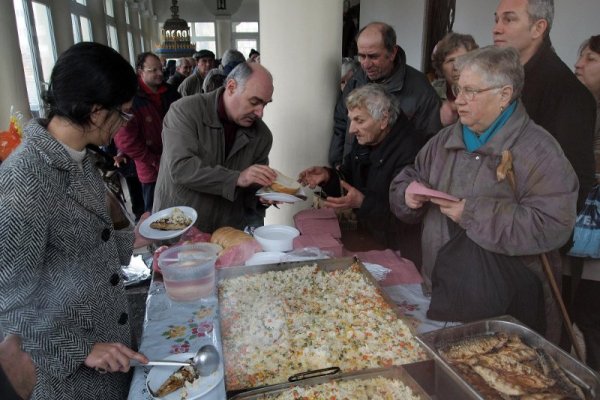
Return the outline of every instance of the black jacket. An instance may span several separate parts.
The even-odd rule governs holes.
[[[580,210],[595,181],[595,169],[593,149],[593,141],[596,113],[596,103],[593,96],[588,90],[576,77],[572,71],[558,56],[551,47],[550,41],[546,40],[531,59],[524,65],[525,75],[525,81],[521,97],[527,112],[533,121],[544,128],[557,140],[574,169],[579,180],[578,210]]]
[[[425,142],[424,135],[421,131],[415,129],[405,115],[400,114],[394,126],[382,143],[375,147],[361,145],[354,141],[350,152],[345,158],[340,169],[339,177],[335,172],[331,171],[331,180],[322,188],[330,196],[336,197],[340,196],[340,177],[365,195],[361,208],[355,210],[360,226],[376,241],[387,248],[398,249],[405,238],[408,225],[399,221],[391,212],[389,201],[389,189],[391,181],[405,166],[413,164],[417,154]],[[411,229],[419,225],[410,225]]]
[[[393,95],[397,98],[401,109],[413,124],[415,128],[420,130],[425,137],[429,138],[437,133],[442,127],[440,120],[439,112],[441,101],[425,75],[419,71],[406,64],[406,56],[404,50],[398,46],[398,52],[394,61],[395,67],[391,76],[378,83],[382,84]],[[347,116],[348,112],[345,103],[347,96],[356,88],[361,87],[371,82],[360,67],[346,85],[343,92],[338,98],[334,113],[334,130],[329,149],[329,164],[334,167],[340,164],[350,149],[355,138],[348,134],[349,123]]]

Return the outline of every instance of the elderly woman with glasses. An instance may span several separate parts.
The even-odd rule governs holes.
[[[414,166],[405,168],[393,181],[390,188],[390,202],[394,215],[406,222],[423,222],[422,244],[423,254],[422,272],[426,291],[432,291],[432,274],[438,253],[451,238],[450,228],[457,225],[476,245],[489,252],[510,256],[517,256],[538,275],[542,277],[537,255],[557,249],[567,241],[575,222],[578,181],[572,167],[558,144],[550,134],[531,120],[519,99],[524,81],[524,73],[516,50],[485,47],[468,53],[457,59],[456,64],[460,77],[454,89],[459,122],[445,128],[428,142],[417,156]],[[458,201],[417,194],[406,188],[415,181],[433,189],[453,195]],[[472,265],[474,272],[479,265]]]
[[[0,244],[0,330],[9,336],[0,344],[0,381],[4,375],[20,398],[43,399],[124,399],[128,392],[130,359],[147,362],[147,358],[133,350],[126,294],[120,274],[122,265],[129,263],[135,239],[141,239],[136,231],[115,231],[107,207],[105,187],[86,146],[106,146],[127,120],[137,85],[136,76],[130,64],[112,48],[96,43],[84,42],[75,45],[60,55],[53,69],[46,97],[47,118],[31,121],[26,128],[23,142],[0,167]],[[0,398],[10,398],[6,387],[0,386]]]

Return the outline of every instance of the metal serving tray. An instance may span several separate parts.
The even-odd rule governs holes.
[[[258,274],[270,271],[283,271],[315,264],[321,269],[328,272],[348,269],[353,265],[357,265],[360,271],[367,281],[369,281],[384,300],[391,308],[398,318],[404,320],[412,334],[416,337],[416,333],[412,325],[408,322],[399,308],[394,302],[381,288],[378,283],[360,261],[357,257],[353,257],[342,258],[311,260],[249,266],[234,267],[218,269],[216,275],[217,285],[223,280],[247,275]],[[229,397],[241,392],[246,393],[248,390],[259,389],[257,388],[248,387],[234,390],[229,389],[227,393]],[[218,297],[221,302],[221,293],[219,289]],[[221,316],[218,321],[221,322]],[[224,348],[223,351],[228,351]]]
[[[250,266],[246,266],[217,269],[217,284],[226,279],[247,275],[262,273],[270,271],[283,271],[291,269],[315,264],[321,269],[328,272],[348,269],[354,264],[358,265],[360,271],[364,276],[375,288],[385,301],[393,310],[399,318],[405,320],[403,313],[390,297],[381,288],[378,282],[369,272],[358,258],[354,257],[348,257],[344,258],[340,258],[287,262]],[[410,330],[416,337],[416,333],[411,325],[407,322]]]
[[[439,399],[475,399],[480,400],[485,399],[479,393],[468,384],[452,366],[443,359],[438,350],[448,345],[469,337],[502,332],[519,335],[522,341],[529,346],[542,349],[547,352],[570,377],[574,381],[580,385],[591,399],[595,399],[600,393],[600,376],[592,370],[561,349],[557,347],[509,315],[497,318],[484,320],[453,327],[441,329],[417,336],[417,340],[424,345],[435,361],[435,391]]]
[[[302,381],[273,385],[258,389],[248,391],[232,397],[232,400],[255,400],[264,399],[268,396],[272,396],[280,394],[294,387],[306,387],[315,386],[324,383],[336,381],[342,381],[359,380],[380,377],[392,378],[400,380],[413,391],[413,393],[423,400],[431,398],[411,376],[407,373],[405,369],[399,366],[394,367],[373,369],[356,372],[310,378]]]

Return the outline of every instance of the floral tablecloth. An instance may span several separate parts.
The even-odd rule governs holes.
[[[195,352],[203,345],[211,343],[221,352],[221,346],[217,314],[217,302],[216,297],[191,303],[180,303],[171,301],[167,296],[162,282],[153,280],[149,288],[143,332],[139,351],[146,355],[150,360],[159,360],[178,353]],[[128,398],[130,400],[148,400],[152,399],[146,386],[146,378],[151,367],[135,367]],[[225,387],[222,380],[215,388],[205,395],[202,399],[216,399],[220,400],[225,398]]]

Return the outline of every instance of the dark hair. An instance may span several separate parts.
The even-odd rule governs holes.
[[[224,72],[217,68],[214,68],[209,71],[205,77],[203,81],[202,87],[203,89],[203,93],[208,93],[221,87],[224,83],[227,76]]]
[[[144,52],[140,54],[139,54],[136,59],[136,70],[139,69],[143,69],[144,65],[145,62],[148,57],[155,57],[160,63],[160,58],[155,54],[151,52]]]
[[[600,54],[600,35],[593,35],[582,43],[579,49],[579,55],[582,55],[581,54],[586,47],[589,47],[591,51]]]
[[[389,53],[393,52],[396,46],[396,42],[397,38],[394,28],[390,25],[382,22],[371,22],[362,28],[358,33],[356,37],[356,42],[364,30],[370,27],[377,27],[382,35],[384,47]]]
[[[439,77],[443,77],[442,66],[445,60],[448,55],[463,46],[467,52],[479,48],[472,35],[449,32],[438,42],[431,57],[432,65]]]
[[[104,108],[109,109],[116,107],[132,99],[137,89],[137,77],[132,67],[120,54],[110,47],[95,42],[82,42],[72,46],[60,55],[52,71],[49,87],[44,97],[47,119],[57,116],[64,117],[81,126],[87,125],[94,105],[99,105]]]

